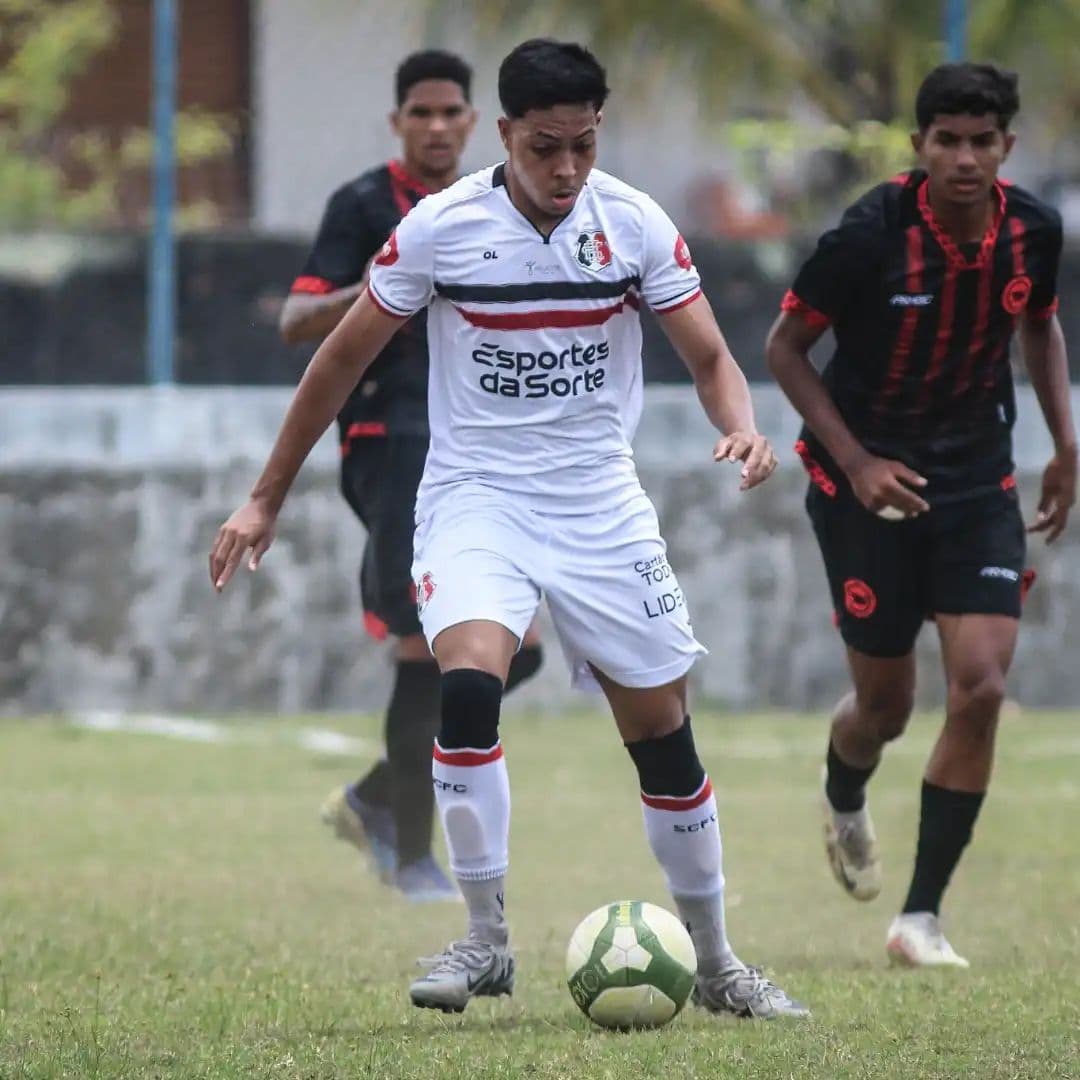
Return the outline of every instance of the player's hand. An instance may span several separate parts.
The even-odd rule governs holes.
[[[1049,463],[1043,473],[1041,492],[1035,521],[1028,528],[1028,533],[1046,533],[1046,543],[1053,543],[1065,529],[1070,509],[1076,500],[1077,478],[1077,454],[1074,450],[1056,454]]]
[[[218,592],[223,590],[247,553],[252,552],[248,561],[248,569],[255,572],[262,557],[273,542],[276,517],[261,502],[252,500],[234,512],[219,530],[209,557],[209,567],[211,582]]]
[[[714,450],[714,460],[718,462],[726,461],[742,462],[740,490],[747,490],[765,481],[776,468],[777,460],[768,439],[761,434],[735,431],[720,440]]]
[[[927,512],[930,508],[926,501],[917,493],[917,489],[925,487],[927,480],[901,462],[868,454],[848,475],[855,495],[866,508],[884,517],[894,517],[898,515],[908,518]]]

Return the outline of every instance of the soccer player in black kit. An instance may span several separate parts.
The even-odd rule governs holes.
[[[996,175],[1015,142],[1009,125],[1019,106],[1017,78],[989,64],[942,65],[928,75],[917,94],[914,145],[921,167],[873,189],[847,210],[839,226],[824,234],[786,296],[767,345],[770,370],[806,422],[797,450],[811,476],[806,506],[821,550],[854,687],[835,710],[828,749],[824,798],[826,845],[834,875],[852,897],[870,901],[881,891],[881,870],[864,791],[887,742],[902,734],[912,711],[915,685],[913,646],[923,620],[933,617],[942,645],[947,685],[946,719],[925,771],[914,873],[902,911],[889,926],[886,949],[894,961],[911,965],[968,967],[943,936],[938,918],[942,895],[969,839],[989,782],[997,723],[1025,590],[1025,530],[1012,473],[1011,432],[1016,408],[1008,348],[1015,332],[1055,448],[1044,472],[1035,522],[1028,530],[1054,541],[1063,531],[1076,492],[1077,442],[1071,413],[1066,352],[1054,292],[1063,231],[1058,213]],[[808,358],[809,349],[831,325],[837,349],[820,377]]]
[[[440,721],[440,675],[420,629],[411,574],[415,500],[429,440],[427,408],[428,360],[424,312],[405,324],[366,372],[339,415],[342,494],[369,534],[359,574],[365,627],[374,638],[396,637],[396,674],[385,721],[386,755],[359,782],[334,789],[322,807],[322,818],[342,838],[369,852],[381,877],[414,902],[461,898],[431,853],[434,800],[431,777],[431,752]],[[396,71],[396,107],[389,120],[402,145],[402,157],[373,169],[338,189],[330,198],[313,247],[283,309],[279,326],[285,342],[320,341],[336,326],[365,286],[368,265],[405,214],[423,197],[456,181],[460,158],[477,116],[470,103],[472,70],[459,56],[434,49],[407,56]],[[507,691],[540,668],[541,649],[535,635],[529,635],[515,658],[507,683]]]

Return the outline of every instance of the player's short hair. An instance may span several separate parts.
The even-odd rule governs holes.
[[[457,83],[461,88],[466,101],[471,101],[472,67],[456,54],[436,49],[429,49],[410,54],[398,66],[395,77],[397,105],[400,109],[414,85],[425,80],[445,80]]]
[[[1000,68],[993,64],[964,62],[939,65],[925,78],[917,93],[915,108],[919,131],[927,131],[937,115],[955,115],[965,114],[979,116],[996,113],[1000,130],[1005,131],[1020,108],[1017,74]]]
[[[535,38],[520,44],[504,58],[499,70],[498,91],[501,105],[507,117],[516,120],[532,109],[544,109],[563,104],[592,104],[598,112],[609,95],[605,71],[591,51],[578,44],[562,42],[547,38]]]

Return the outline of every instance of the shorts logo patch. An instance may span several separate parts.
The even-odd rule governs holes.
[[[1029,276],[1021,275],[1011,279],[1005,287],[1002,294],[1002,305],[1007,312],[1012,315],[1019,315],[1027,306],[1032,289],[1032,282]]]
[[[576,242],[576,260],[583,267],[593,272],[600,272],[612,263],[612,252],[604,232],[596,229],[581,232]]]
[[[983,578],[1006,580],[1012,583],[1017,583],[1020,579],[1020,573],[1010,568],[995,566],[985,566],[980,571],[979,576]]]
[[[692,258],[687,244],[681,234],[677,236],[674,251],[674,258],[677,265],[684,270],[690,270],[692,267]]]
[[[436,584],[432,575],[430,572],[424,572],[415,584],[417,609],[418,614],[422,614],[425,608],[436,590]]]
[[[396,230],[392,232],[375,259],[376,265],[383,266],[393,266],[399,259],[399,252],[396,237]]]
[[[859,579],[850,578],[844,584],[844,600],[845,608],[849,614],[856,618],[863,619],[868,618],[875,612],[877,605],[877,597],[871,587],[865,582]]]

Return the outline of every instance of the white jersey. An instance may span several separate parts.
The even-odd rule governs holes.
[[[510,201],[502,164],[467,176],[443,191],[426,197],[404,218],[373,263],[368,288],[373,301],[389,314],[404,318],[428,306],[430,446],[417,506],[460,483],[490,486],[543,505],[587,498],[593,509],[637,484],[630,446],[642,408],[641,301],[657,312],[670,312],[699,296],[700,280],[684,240],[663,210],[648,196],[597,169],[592,171],[570,214],[545,238]]]

